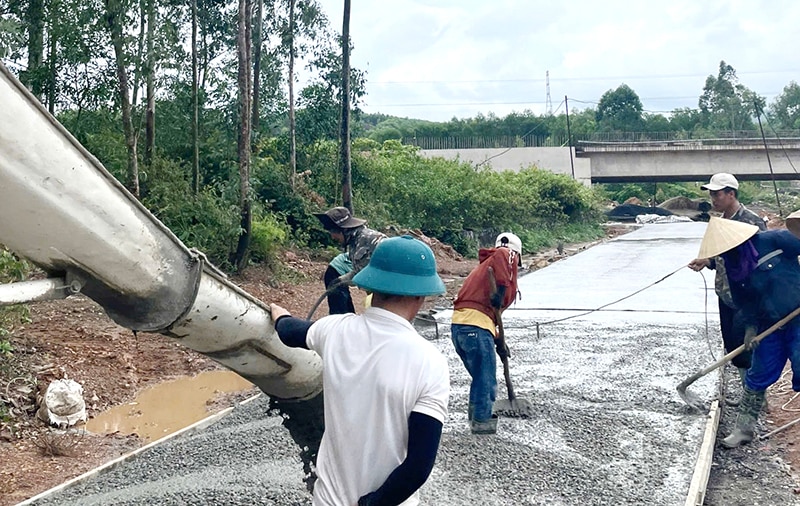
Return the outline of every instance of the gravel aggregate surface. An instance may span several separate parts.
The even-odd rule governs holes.
[[[523,302],[505,313],[506,337],[511,350],[511,374],[517,396],[531,401],[536,415],[528,419],[502,418],[496,436],[470,435],[466,414],[470,381],[449,340],[449,311],[438,312],[440,339],[429,325],[421,331],[447,356],[451,373],[450,409],[435,469],[419,493],[423,504],[460,505],[681,505],[685,502],[708,416],[689,409],[674,390],[680,381],[713,361],[712,352],[720,354],[716,320],[704,312],[708,290],[698,278],[682,274],[646,290],[647,295],[610,310],[583,314],[552,310],[556,307],[597,307],[652,283],[673,269],[660,259],[665,249],[691,260],[704,230],[683,228],[655,229],[658,236],[627,234],[625,248],[637,262],[622,269],[616,240],[521,278]],[[153,504],[166,505],[311,504],[306,481],[309,447],[315,428],[291,426],[300,420],[273,407],[266,396],[258,397],[202,431],[174,438],[104,473],[37,502],[41,504]],[[721,375],[709,374],[693,384],[689,390],[708,403],[719,395]],[[775,491],[774,499],[782,502],[754,502],[748,504],[790,504],[791,490]],[[546,300],[548,310],[536,310],[537,298],[533,293],[553,295]],[[585,273],[593,270],[604,286],[596,291]],[[506,395],[502,372],[498,369],[499,399]],[[541,324],[571,315],[576,317],[557,323]],[[721,499],[714,504],[739,504]],[[591,269],[581,262],[592,261]]]

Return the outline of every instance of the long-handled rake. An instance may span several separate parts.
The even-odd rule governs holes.
[[[700,378],[722,366],[746,350],[746,345],[741,345],[715,362],[682,381],[677,387],[678,394],[686,404],[699,411],[704,411],[705,405],[697,396],[686,390],[686,388]],[[761,333],[754,337],[752,341],[753,344],[757,343],[787,323],[800,314],[800,307],[799,307]]]

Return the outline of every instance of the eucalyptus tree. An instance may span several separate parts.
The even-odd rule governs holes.
[[[766,100],[739,82],[735,69],[724,61],[720,61],[718,76],[709,75],[706,80],[702,94],[699,99],[699,107],[703,120],[703,126],[711,130],[736,132],[755,128],[754,119],[757,110],[763,110]]]
[[[256,25],[261,20],[264,25],[263,34],[254,38],[254,50],[253,127],[255,135],[259,135],[279,123],[283,124],[287,114],[285,107],[288,101],[288,114],[290,151],[289,155],[290,177],[293,183],[296,165],[297,141],[295,131],[295,107],[296,63],[302,59],[308,61],[330,45],[330,36],[327,25],[328,21],[316,0],[267,0],[264,4],[264,15],[255,15]],[[288,81],[288,99],[281,92]]]
[[[259,115],[260,86],[261,82],[260,75],[263,41],[263,24],[264,0],[256,0],[256,6],[254,14],[253,45],[253,73],[252,96],[252,116],[251,123],[253,126],[254,134],[257,134],[260,113]],[[294,0],[290,0],[293,8]]]
[[[25,26],[19,14],[19,10],[10,2],[0,2],[0,60],[14,60],[18,59],[25,45]]]
[[[340,138],[340,123],[342,108],[342,54],[340,49],[328,44],[320,44],[315,48],[307,65],[309,71],[314,73],[310,83],[298,94],[297,129],[298,135],[302,142],[310,143],[316,140],[336,140]],[[360,104],[366,93],[366,76],[363,70],[350,66],[349,79],[350,86],[349,101],[353,115],[360,116]]]
[[[199,94],[197,33],[198,29],[198,17],[197,0],[191,0],[191,66],[192,78],[191,105],[192,109],[191,132],[192,138],[191,142],[192,148],[191,171],[191,186],[193,194],[197,195],[199,191],[200,181],[199,156]]]
[[[127,66],[128,55],[126,51],[126,43],[124,35],[124,28],[127,24],[129,6],[125,0],[105,0],[105,20],[115,55],[118,97],[121,109],[123,129],[127,151],[127,179],[125,183],[131,193],[138,198],[140,193],[138,168],[137,138],[134,132],[129,87],[129,80]]]
[[[288,46],[288,80],[289,123],[290,149],[290,157],[291,185],[293,189],[296,185],[297,163],[296,129],[295,108],[294,82],[295,78],[294,72],[295,56],[295,0],[287,0],[289,4],[288,34],[284,37],[286,47]]]
[[[154,46],[155,32],[155,27],[157,20],[157,7],[156,0],[142,0],[144,12],[141,15],[142,22],[146,25],[146,55],[144,59],[143,73],[146,84],[145,131],[145,162],[148,166],[152,161],[153,153],[155,142],[155,75],[156,55]]]
[[[624,83],[613,90],[609,90],[601,96],[596,111],[596,119],[598,127],[601,131],[609,131],[640,132],[644,129],[643,107],[640,99],[633,89]]]
[[[675,108],[670,115],[670,124],[677,130],[685,132],[688,137],[697,129],[702,127],[703,117],[699,109],[689,108]]]
[[[252,217],[250,193],[250,164],[251,110],[252,104],[251,73],[252,9],[252,0],[239,0],[237,31],[238,87],[238,109],[239,131],[237,147],[239,172],[239,192],[241,220],[238,244],[231,263],[241,272],[247,264],[252,227]]]
[[[341,41],[342,55],[342,66],[341,77],[342,81],[341,110],[340,160],[342,199],[342,205],[353,212],[352,195],[352,184],[350,142],[350,39],[349,32],[351,4],[350,0],[344,0],[343,25]]]
[[[22,76],[23,81],[37,98],[42,99],[43,83],[42,75],[46,72],[43,68],[46,9],[44,0],[28,0],[25,18],[28,36],[27,41],[27,68],[25,72]]]
[[[796,130],[800,129],[800,86],[796,81],[791,81],[774,100],[770,106],[768,116],[775,129],[790,130]]]

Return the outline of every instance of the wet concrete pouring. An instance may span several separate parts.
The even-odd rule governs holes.
[[[705,225],[693,224],[650,225],[520,278],[521,300],[505,313],[506,338],[512,351],[511,373],[517,395],[532,402],[536,415],[529,419],[503,418],[496,436],[471,436],[466,419],[469,379],[449,340],[449,310],[438,312],[438,340],[432,326],[421,330],[448,358],[451,374],[450,410],[434,472],[421,491],[422,504],[661,505],[684,504],[708,417],[689,409],[675,391],[676,384],[721,356],[712,279],[682,268],[696,253]],[[302,408],[318,413],[318,405],[284,407],[261,395],[207,428],[166,441],[105,472],[40,500],[36,504],[310,504],[309,460],[321,428],[318,416],[299,412]],[[779,461],[763,452],[764,442],[723,455],[753,470],[749,478],[743,472],[731,477],[712,475],[705,504],[792,504],[792,481]],[[707,403],[719,395],[720,376],[715,373],[700,379],[688,388]],[[724,412],[719,432],[726,434],[732,426],[732,408]],[[507,395],[500,370],[498,398]],[[619,300],[601,311],[593,310]],[[759,478],[769,476],[769,485]]]

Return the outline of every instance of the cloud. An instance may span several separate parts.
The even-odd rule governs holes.
[[[501,115],[528,109],[538,113],[546,112],[546,75],[549,71],[551,101],[556,106],[565,96],[596,103],[605,92],[625,82],[641,97],[646,110],[668,111],[678,107],[696,107],[707,75],[716,75],[721,59],[735,67],[742,84],[771,99],[800,74],[800,56],[795,48],[796,19],[800,19],[800,2],[789,0],[734,1],[708,0],[703,2],[676,0],[666,4],[647,2],[573,0],[560,3],[524,0],[498,0],[491,2],[468,0],[381,0],[354,0],[351,9],[351,35],[355,48],[351,60],[353,65],[368,71],[366,111],[435,120],[473,116],[480,112]],[[341,0],[320,0],[337,31],[341,28]]]

